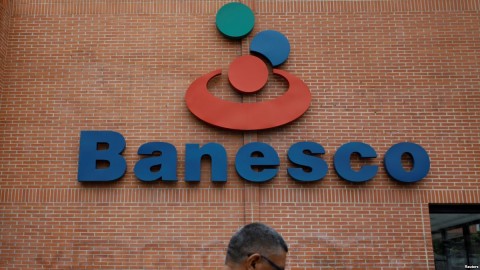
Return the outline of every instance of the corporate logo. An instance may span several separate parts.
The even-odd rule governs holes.
[[[310,105],[311,95],[308,88],[302,80],[286,71],[277,68],[287,60],[290,50],[288,39],[282,33],[272,30],[266,30],[254,35],[250,45],[251,55],[240,56],[229,65],[228,78],[233,88],[242,94],[255,94],[265,86],[270,75],[268,64],[273,67],[272,73],[285,79],[288,83],[288,90],[281,96],[271,100],[254,103],[242,103],[227,101],[214,96],[208,91],[207,84],[213,77],[221,75],[222,70],[215,70],[194,80],[189,87],[185,97],[188,108],[198,118],[215,126],[232,130],[261,130],[281,126],[293,121],[303,115]],[[78,182],[106,182],[118,180],[124,176],[127,170],[127,162],[123,154],[126,147],[126,141],[123,135],[114,131],[81,131],[80,136],[78,168]],[[144,182],[162,181],[167,182],[178,181],[178,154],[177,147],[167,142],[155,141],[142,144],[137,151],[139,158],[136,162],[133,171],[137,179]],[[383,162],[384,169],[391,178],[402,183],[413,183],[421,180],[428,175],[430,167],[430,159],[426,150],[419,145],[409,142],[401,142],[392,146],[384,153]],[[235,171],[244,180],[256,183],[263,183],[271,180],[278,175],[281,158],[272,145],[260,142],[251,142],[240,147],[235,154]],[[184,181],[189,182],[200,182],[203,161],[206,156],[210,161],[210,178],[212,182],[226,182],[229,168],[227,151],[223,145],[213,142],[202,145],[194,143],[186,144],[184,150]],[[323,146],[316,142],[294,142],[286,153],[289,163],[286,171],[290,178],[299,182],[313,182],[320,181],[328,174],[329,166],[323,156],[326,152]],[[379,171],[379,166],[374,164],[365,164],[358,168],[352,168],[351,158],[355,153],[361,160],[370,160],[378,157],[376,150],[368,144],[361,142],[348,142],[338,147],[333,157],[333,168],[340,178],[353,183],[361,183],[373,179]],[[217,28],[225,37],[236,40],[246,37],[253,29],[255,21],[254,14],[250,8],[240,3],[230,3],[223,6],[218,12],[216,18]],[[412,162],[412,168],[405,168],[403,161],[406,155]],[[264,62],[258,55],[263,56],[268,63]]]
[[[222,74],[221,68],[210,72],[196,79],[188,88],[185,98],[188,109],[197,117],[203,121],[218,127],[234,130],[262,130],[281,126],[291,122],[303,115],[309,107],[311,99],[311,95],[307,85],[302,80],[286,71],[278,68],[287,60],[290,52],[290,44],[286,36],[276,30],[265,30],[256,34],[251,41],[249,48],[251,54],[241,56],[232,61],[228,70],[228,79],[231,85],[238,93],[248,95],[257,93],[264,88],[268,81],[269,75],[269,64],[273,69],[272,73],[285,79],[288,84],[288,89],[283,95],[271,100],[254,103],[243,103],[224,100],[215,96],[208,91],[207,84],[211,79]],[[220,8],[216,15],[216,26],[220,33],[227,38],[235,40],[241,40],[250,34],[254,28],[255,18],[253,11],[247,6],[241,3],[235,2],[227,4]],[[265,61],[256,55],[264,57]]]

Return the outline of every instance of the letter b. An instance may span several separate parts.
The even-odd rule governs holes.
[[[78,182],[104,182],[117,180],[125,174],[126,170],[126,162],[122,155],[122,153],[126,145],[124,137],[119,133],[112,131],[81,131],[80,138],[78,169]],[[98,166],[103,163],[107,166]]]

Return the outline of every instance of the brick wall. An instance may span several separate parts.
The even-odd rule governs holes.
[[[281,67],[303,79],[313,92],[312,106],[302,118],[289,125],[268,131],[241,133],[212,128],[193,117],[184,104],[184,93],[193,79],[218,68],[226,69],[235,57],[246,52],[251,37],[241,42],[226,41],[214,28],[215,13],[226,1],[181,1],[24,0],[1,2],[0,56],[2,88],[0,103],[0,269],[220,269],[229,237],[240,225],[253,221],[261,221],[271,225],[284,235],[291,248],[287,269],[434,269],[428,210],[428,203],[480,203],[479,175],[480,123],[480,2],[476,0],[289,1],[257,0],[244,1],[257,12],[254,33],[266,29],[279,30],[289,38],[292,48],[289,60]],[[80,184],[76,179],[80,130],[116,130],[126,137],[127,173],[119,182],[106,184]],[[383,153],[392,145],[404,141],[418,142],[429,152],[432,164],[429,176],[415,185],[403,185],[390,180],[382,166]],[[144,184],[132,174],[139,145],[152,141],[164,141],[174,144],[178,151],[178,182]],[[183,180],[185,143],[221,142],[229,154],[229,181],[224,185],[209,182],[207,161],[199,184],[188,184]],[[282,157],[278,176],[269,183],[258,185],[247,183],[236,175],[233,162],[237,148],[252,140],[270,143]],[[379,174],[371,181],[357,185],[344,182],[334,172],[332,158],[337,148],[349,141],[364,141],[376,149],[379,158],[366,163],[380,166]],[[300,185],[288,177],[286,152],[292,143],[308,140],[320,143],[325,147],[329,172],[321,182]],[[210,84],[211,91],[221,98],[240,101],[240,97],[229,89],[227,80],[222,76]],[[270,83],[255,100],[260,101],[282,93],[286,86],[273,76]],[[365,161],[353,160],[354,166],[360,166]]]
[[[5,61],[7,52],[7,43],[9,30],[9,26],[12,10],[10,1],[6,0],[2,0],[0,3],[0,74],[4,74]],[[3,90],[3,76],[0,76],[0,92],[4,91]]]

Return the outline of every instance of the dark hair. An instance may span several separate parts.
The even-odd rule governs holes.
[[[262,223],[252,223],[243,227],[232,236],[229,243],[227,252],[226,261],[230,261],[235,263],[239,263],[249,255],[256,253],[267,256],[282,250],[288,253],[288,247],[281,235],[272,228]]]

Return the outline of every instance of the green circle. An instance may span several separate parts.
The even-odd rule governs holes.
[[[216,15],[216,24],[217,28],[222,34],[228,38],[233,39],[240,39],[248,35],[253,29],[255,20],[253,11],[247,6],[241,3],[237,2],[233,2],[225,5],[220,8]]]

